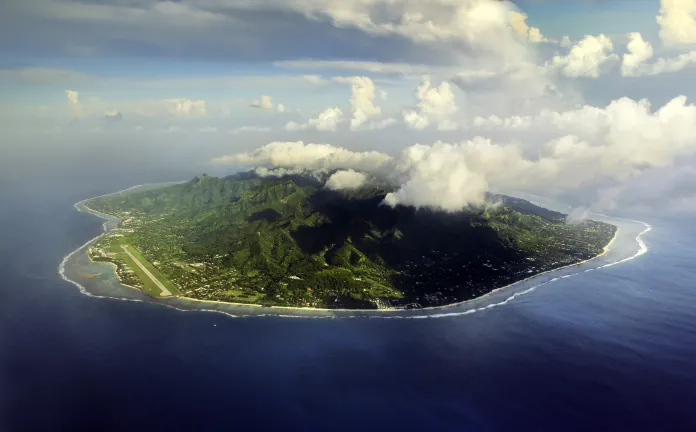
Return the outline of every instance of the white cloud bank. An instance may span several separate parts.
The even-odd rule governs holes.
[[[503,143],[480,137],[456,143],[436,142],[431,145],[416,144],[408,148],[395,160],[380,152],[355,152],[326,144],[282,143],[271,143],[251,153],[245,153],[219,158],[217,162],[276,168],[311,170],[351,170],[374,175],[395,184],[395,191],[386,197],[386,204],[436,208],[453,212],[469,205],[481,204],[490,185],[507,190],[519,190],[557,194],[580,189],[594,191],[596,196],[605,188],[620,185],[654,168],[668,167],[680,158],[696,155],[696,106],[686,103],[686,97],[678,97],[654,112],[648,102],[621,98],[604,108],[588,107],[579,110],[539,116],[557,129],[556,137],[539,146],[525,147],[515,142]],[[578,134],[567,134],[569,130],[583,132]]]
[[[374,172],[378,170],[392,159],[389,155],[375,151],[367,152],[357,152],[326,144],[317,144],[298,142],[273,142],[262,147],[253,152],[236,154],[215,159],[215,163],[237,164],[251,166],[260,166],[268,168],[281,168],[311,170],[322,170],[351,169],[359,171]]]
[[[368,175],[351,169],[349,170],[340,170],[331,175],[325,184],[325,187],[332,190],[350,190],[359,188],[367,183],[369,179]]]

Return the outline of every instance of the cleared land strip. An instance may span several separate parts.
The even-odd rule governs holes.
[[[139,268],[152,280],[161,291],[161,296],[172,296],[172,293],[151,273],[131,252],[127,249],[126,245],[121,245],[122,248]]]

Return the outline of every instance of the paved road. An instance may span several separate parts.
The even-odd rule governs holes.
[[[160,288],[161,292],[161,296],[165,297],[166,296],[172,296],[171,292],[138,260],[127,248],[125,245],[122,245],[122,248],[128,255],[152,281]]]

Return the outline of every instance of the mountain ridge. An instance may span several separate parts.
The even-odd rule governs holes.
[[[590,258],[599,254],[614,235],[615,227],[599,222],[589,221],[575,225],[568,225],[563,214],[547,210],[520,199],[492,194],[486,195],[490,204],[449,213],[431,209],[385,205],[384,198],[391,190],[383,185],[367,186],[351,191],[333,191],[323,187],[322,179],[306,176],[258,177],[248,172],[222,178],[199,176],[188,182],[158,190],[90,200],[90,208],[123,218],[121,237],[104,240],[105,244],[116,241],[133,245],[187,296],[204,299],[288,306],[356,308],[437,306],[474,298],[496,288],[537,273]]]

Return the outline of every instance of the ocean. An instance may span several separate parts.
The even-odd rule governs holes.
[[[72,208],[76,201],[146,182],[180,180],[183,172],[150,172],[137,166],[127,173],[117,166],[107,165],[71,171],[59,166],[27,178],[18,175],[22,165],[0,180],[0,431],[247,430],[405,430],[450,431],[547,430],[696,430],[696,227],[689,218],[622,215],[651,223],[653,229],[642,237],[649,251],[625,263],[551,282],[498,306],[463,315],[410,319],[381,319],[359,318],[311,319],[262,316],[237,318],[213,312],[184,312],[151,303],[92,298],[61,278],[56,269],[64,256],[101,232],[103,221]]]

